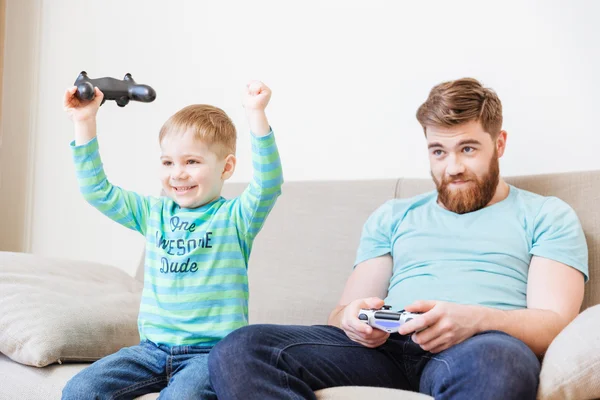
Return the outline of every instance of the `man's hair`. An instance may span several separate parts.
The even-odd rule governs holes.
[[[497,137],[502,127],[502,107],[500,99],[492,89],[483,87],[480,82],[472,78],[464,78],[442,83],[436,86],[431,90],[428,99],[418,108],[416,116],[426,135],[426,126],[445,127],[451,127],[474,121],[480,122],[484,130],[494,138]]]
[[[219,108],[209,105],[198,104],[188,106],[182,109],[169,118],[162,127],[159,134],[159,144],[167,136],[174,134],[182,134],[189,130],[193,132],[196,139],[201,141],[210,147],[219,157],[223,158],[230,154],[235,154],[236,148],[236,140],[237,136],[234,124],[224,111]]]

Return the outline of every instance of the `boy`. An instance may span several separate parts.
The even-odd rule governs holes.
[[[95,117],[103,98],[101,91],[95,87],[95,99],[89,102],[82,102],[75,96],[76,86],[67,90],[64,97],[64,105],[75,125],[75,141],[71,144],[80,190],[88,202],[110,218],[145,235],[146,243],[144,288],[138,320],[141,344],[121,350],[94,363],[69,381],[63,391],[63,399],[127,399],[160,390],[160,399],[204,399],[215,398],[209,383],[207,360],[210,349],[230,332],[248,323],[248,303],[247,264],[253,241],[280,193],[283,180],[277,147],[264,111],[271,95],[270,89],[261,82],[251,82],[247,86],[243,101],[252,135],[254,176],[251,183],[240,197],[228,201],[220,196],[223,183],[233,174],[236,164],[235,152],[236,130],[228,116],[220,109],[206,105],[193,105],[184,108],[172,116],[162,127],[159,137],[162,167],[160,176],[164,197],[158,198],[141,196],[112,185],[106,179],[99,156]]]

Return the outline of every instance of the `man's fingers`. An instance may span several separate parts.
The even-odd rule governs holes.
[[[410,321],[404,324],[400,327],[398,331],[401,335],[405,335],[411,333],[421,331],[428,329],[437,323],[443,315],[443,312],[436,309],[430,311],[415,317]]]
[[[450,347],[449,344],[444,344],[444,345],[436,347],[428,351],[431,353],[436,354],[448,349]]]
[[[349,319],[346,324],[346,329],[361,335],[367,335],[372,333],[373,332],[373,328],[369,325],[362,322],[357,318],[355,319]]]
[[[377,339],[371,338],[364,338],[363,336],[355,335],[351,333],[348,333],[347,336],[352,340],[366,347],[373,348],[377,347],[383,344],[387,339],[388,338],[383,339],[381,338]]]
[[[358,323],[362,325],[354,326],[348,326],[347,333],[351,334],[356,337],[359,338],[361,343],[379,343],[385,342],[389,336],[389,333],[378,329],[375,329],[368,325],[360,322]]]
[[[412,333],[423,330],[428,327],[428,320],[424,318],[424,315],[421,315],[402,325],[398,330],[398,334],[404,335]]]
[[[429,327],[420,332],[415,332],[412,336],[414,342],[420,344],[424,344],[430,342],[440,336],[441,336],[442,332],[440,332],[438,328],[434,324],[434,326]]]
[[[384,301],[382,299],[375,297],[370,297],[372,298],[367,298],[364,303],[367,308],[370,308],[379,309],[384,305]]]
[[[446,335],[440,335],[440,336],[432,338],[431,340],[426,341],[418,340],[418,344],[420,345],[423,350],[433,352],[432,350],[441,348],[448,345],[449,339]]]
[[[437,303],[436,301],[428,300],[418,300],[409,305],[405,306],[405,310],[411,312],[419,312],[423,313],[427,312],[433,308],[434,308]]]

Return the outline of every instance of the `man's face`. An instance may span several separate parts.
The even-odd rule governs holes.
[[[488,205],[496,192],[499,181],[499,158],[503,155],[506,137],[506,132],[502,131],[495,141],[483,128],[479,122],[474,121],[450,128],[444,127],[426,127],[431,173],[438,191],[438,201],[448,210],[459,214],[463,214],[481,209]]]

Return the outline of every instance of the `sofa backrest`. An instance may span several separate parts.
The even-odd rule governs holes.
[[[374,181],[298,182],[285,183],[281,196],[255,241],[249,263],[249,279],[250,295],[249,314],[251,323],[311,324],[326,324],[328,316],[339,300],[346,281],[352,270],[362,227],[369,215],[379,206],[394,195],[396,180]],[[228,198],[241,192],[245,185],[233,184],[226,188],[224,196]]]

